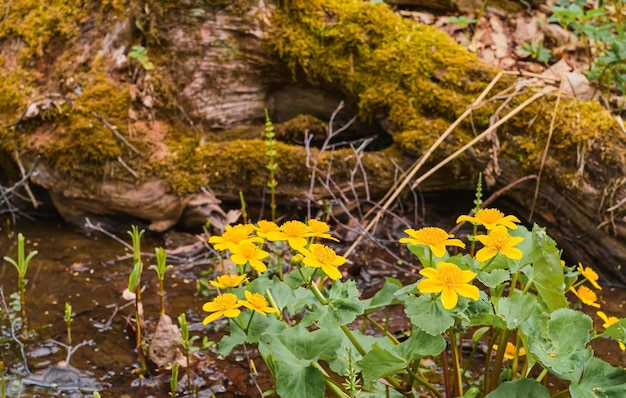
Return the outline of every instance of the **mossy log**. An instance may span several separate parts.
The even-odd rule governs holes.
[[[102,214],[120,214],[145,219],[160,229],[179,221],[204,186],[212,190],[211,214],[218,214],[217,199],[235,199],[241,190],[248,202],[262,201],[266,184],[266,143],[262,140],[264,107],[277,125],[303,113],[317,118],[284,125],[277,148],[279,199],[306,201],[311,177],[303,159],[318,156],[317,150],[302,147],[305,129],[318,136],[325,131],[318,120],[328,120],[340,101],[345,101],[347,119],[357,112],[360,121],[348,134],[352,138],[380,135],[380,151],[366,152],[361,161],[369,179],[350,182],[355,163],[353,150],[322,154],[319,166],[329,167],[340,189],[369,184],[371,199],[380,198],[393,183],[396,164],[408,168],[473,102],[497,73],[436,29],[400,18],[386,5],[355,0],[211,1],[203,3],[152,0],[132,1],[126,9],[113,1],[90,2],[79,10],[70,0],[53,0],[46,15],[34,1],[14,0],[6,13],[0,46],[0,122],[0,145],[2,153],[18,153],[22,162],[41,168],[34,181],[47,188],[62,212],[73,219],[94,212],[93,203],[100,205]],[[542,175],[535,215],[573,260],[597,267],[608,284],[626,284],[621,265],[626,260],[625,141],[619,127],[599,104],[562,97],[555,121],[551,122],[557,96],[553,92],[535,101],[502,126],[486,141],[479,143],[419,186],[423,190],[473,189],[479,171],[486,170],[494,191],[526,176],[538,174],[551,123],[552,139]],[[480,105],[436,150],[424,169],[436,164],[533,94],[533,85],[509,94],[503,89],[521,86],[510,76],[493,88],[503,93]],[[528,217],[535,186],[528,182],[506,192],[522,218]],[[141,45],[154,70],[129,55],[134,45]],[[124,191],[133,191],[136,200],[123,207]],[[36,15],[46,23],[23,26]],[[314,199],[324,199],[324,190],[315,190]]]

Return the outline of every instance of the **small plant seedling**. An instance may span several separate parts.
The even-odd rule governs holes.
[[[165,298],[164,281],[165,273],[174,266],[166,264],[167,260],[167,255],[164,249],[160,247],[155,249],[157,265],[151,265],[149,268],[154,270],[156,272],[159,283],[160,307],[160,311],[161,315],[165,314]]]
[[[154,65],[149,60],[147,53],[147,49],[144,46],[134,45],[128,55],[129,58],[137,60],[145,70],[149,71],[154,69]]]
[[[25,289],[28,281],[25,277],[28,269],[28,266],[33,257],[38,253],[36,250],[31,252],[25,258],[24,247],[24,243],[25,239],[22,233],[18,233],[18,256],[17,261],[10,257],[6,256],[3,259],[13,265],[16,269],[18,273],[18,286],[20,301],[21,325],[22,336],[25,340],[28,336],[28,330],[26,312],[26,296]]]

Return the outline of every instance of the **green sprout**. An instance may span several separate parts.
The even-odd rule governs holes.
[[[69,302],[65,302],[65,306],[64,317],[67,327],[67,342],[68,346],[72,345],[71,327],[72,319],[72,308],[70,303]]]
[[[165,300],[164,279],[166,271],[174,267],[166,264],[167,256],[164,249],[160,247],[155,249],[157,265],[151,265],[149,268],[154,270],[156,272],[159,282],[160,308],[160,314],[165,314]]]
[[[138,227],[133,225],[132,230],[127,232],[132,238],[133,252],[133,269],[130,274],[129,278],[128,289],[130,292],[135,293],[135,312],[136,334],[136,347],[141,364],[143,373],[147,373],[147,360],[146,360],[142,345],[142,336],[140,314],[139,308],[141,301],[141,289],[140,284],[141,274],[143,270],[143,264],[141,259],[140,240],[144,233],[144,230],[139,231]]]
[[[5,256],[3,259],[13,265],[16,269],[18,273],[18,286],[20,301],[20,305],[22,333],[22,336],[25,340],[28,336],[27,328],[26,305],[26,295],[25,290],[28,280],[25,278],[29,263],[38,252],[35,250],[29,253],[25,259],[24,246],[24,236],[20,232],[18,235],[18,258],[16,262],[12,257]]]
[[[147,50],[144,46],[134,45],[128,55],[129,58],[137,60],[145,70],[149,71],[154,69],[154,65],[150,62],[147,54]]]
[[[265,127],[268,149],[267,154],[269,159],[266,167],[269,171],[269,177],[267,186],[270,190],[270,199],[271,221],[276,221],[276,200],[275,195],[277,184],[278,184],[275,177],[275,173],[278,166],[275,160],[276,154],[275,143],[276,145],[274,129],[266,107],[265,112],[266,123]]]
[[[181,366],[177,363],[175,364],[170,364],[171,368],[170,387],[170,394],[169,394],[171,398],[175,398],[177,397],[177,393],[176,392],[178,388],[178,374],[179,366]]]
[[[187,381],[187,387],[189,392],[193,391],[192,390],[192,386],[190,366],[190,352],[193,351],[193,343],[199,336],[194,336],[190,338],[189,333],[188,325],[185,313],[181,313],[178,318],[178,321],[181,329],[181,333],[182,337],[179,339],[179,343],[181,344],[186,361]]]

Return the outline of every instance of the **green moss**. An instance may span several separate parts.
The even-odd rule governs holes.
[[[42,56],[47,45],[54,38],[64,42],[74,40],[80,33],[80,21],[88,15],[88,8],[83,3],[70,0],[52,0],[43,2],[38,0],[15,0],[13,1],[3,1],[2,10],[6,10],[0,29],[0,37],[19,37],[26,43],[27,55],[33,55]]]
[[[308,79],[320,84],[331,84],[358,98],[362,118],[368,118],[380,111],[387,111],[398,132],[421,125],[422,114],[449,119],[460,113],[486,85],[485,80],[494,74],[494,69],[481,65],[474,55],[463,49],[434,27],[419,25],[401,18],[385,5],[353,0],[290,0],[276,15],[272,22],[275,29],[269,36],[267,45],[284,59],[296,76],[303,71]]]

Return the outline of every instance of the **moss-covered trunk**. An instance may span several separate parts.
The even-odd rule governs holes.
[[[35,181],[48,189],[69,217],[79,218],[88,213],[124,214],[149,220],[159,230],[176,223],[190,204],[201,203],[199,215],[221,214],[217,198],[235,198],[241,189],[248,201],[261,200],[266,184],[263,108],[267,108],[276,123],[305,112],[326,122],[341,99],[347,105],[341,116],[354,112],[361,118],[348,137],[384,136],[378,152],[368,152],[361,161],[367,171],[372,199],[379,197],[392,185],[395,165],[407,167],[427,149],[451,123],[465,111],[497,73],[439,31],[400,18],[386,5],[357,0],[209,1],[201,5],[174,1],[132,1],[126,9],[113,0],[87,1],[80,8],[68,0],[55,0],[44,10],[33,0],[0,1],[6,16],[1,31],[0,145],[5,153],[17,151],[23,162],[40,168]],[[561,98],[535,211],[575,260],[598,266],[612,283],[626,282],[619,265],[626,260],[623,200],[624,153],[626,144],[616,124],[598,104]],[[499,128],[489,139],[476,145],[419,187],[424,190],[469,188],[487,165],[494,190],[539,170],[557,95],[550,92]],[[436,150],[428,166],[446,157],[541,88],[518,84],[519,92],[504,92],[478,107]],[[308,195],[310,171],[302,160],[318,153],[301,146],[304,135],[293,122],[278,147],[279,197],[303,200]],[[333,178],[342,190],[367,181],[349,181],[355,163],[353,150],[322,155],[321,164],[332,164]],[[520,217],[527,217],[535,189],[528,182],[507,193],[520,206]],[[123,206],[107,206],[112,191],[121,202],[120,187],[131,187],[141,199]],[[511,76],[494,88],[494,93],[516,83]],[[320,131],[319,122],[301,125],[301,130]],[[202,187],[209,187],[215,196],[197,198]],[[162,205],[151,207],[143,200],[148,197]],[[324,198],[324,190],[317,190],[316,199]],[[161,184],[155,192],[151,180]]]

